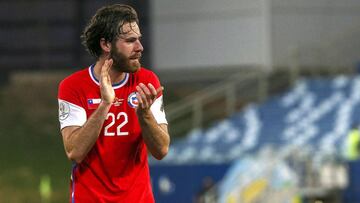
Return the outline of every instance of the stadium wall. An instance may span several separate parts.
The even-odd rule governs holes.
[[[295,60],[299,65],[308,66],[327,66],[331,65],[342,66],[354,65],[359,60],[360,50],[360,43],[355,43],[360,33],[359,25],[360,15],[360,1],[354,0],[343,1],[325,0],[314,1],[310,0],[232,0],[228,1],[204,0],[196,1],[186,0],[179,2],[170,2],[163,0],[154,0],[151,5],[152,39],[153,44],[152,49],[153,66],[158,69],[168,69],[196,67],[200,68],[219,66],[225,67],[250,65],[254,67],[261,65],[265,68],[287,66]]]

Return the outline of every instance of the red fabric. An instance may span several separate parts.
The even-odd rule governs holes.
[[[112,106],[108,113],[114,115],[108,117],[104,124],[98,139],[95,144],[82,163],[76,165],[73,170],[71,185],[71,195],[74,191],[74,196],[70,197],[70,201],[77,203],[106,203],[138,203],[142,202],[147,203],[152,203],[154,200],[151,188],[146,146],[142,138],[140,127],[135,110],[128,101],[130,95],[137,90],[134,88],[141,82],[145,84],[149,83],[153,84],[156,89],[161,86],[156,74],[142,67],[138,72],[129,74],[127,82],[121,87],[114,90],[118,99],[123,99],[121,104]],[[85,109],[88,119],[95,110],[89,107],[88,100],[101,98],[99,87],[91,77],[91,72],[88,68],[73,74],[62,81],[59,86],[58,98],[77,105]],[[108,134],[115,134],[112,136],[105,136],[105,130]],[[128,135],[117,135],[120,132]]]

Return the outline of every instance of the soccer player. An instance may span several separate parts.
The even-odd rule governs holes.
[[[162,87],[156,75],[151,71],[141,67],[140,60],[143,49],[137,14],[133,8],[126,5],[116,4],[100,8],[92,18],[82,34],[83,43],[91,55],[96,58],[96,62],[92,65],[69,76],[60,83],[58,94],[60,127],[66,154],[69,159],[73,161],[70,189],[71,194],[70,202],[81,203],[150,203],[154,202],[151,186],[147,156],[147,150],[157,159],[161,159],[167,154],[170,140],[162,99]]]

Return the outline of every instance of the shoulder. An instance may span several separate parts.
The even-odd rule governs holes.
[[[142,67],[135,73],[135,77],[141,78],[140,79],[140,80],[151,81],[155,81],[153,80],[159,81],[158,77],[153,71],[143,67]]]
[[[157,75],[152,71],[143,67],[139,69],[134,75],[135,84],[141,83],[146,84],[151,83],[155,88],[156,89],[160,87],[161,85],[160,81]]]
[[[152,71],[146,68],[142,67],[134,74],[137,74],[143,76],[156,76],[156,74]]]
[[[86,69],[83,69],[79,71],[73,73],[65,78],[60,82],[60,86],[66,84],[72,83],[76,83],[80,81],[82,80],[80,79],[83,79],[88,76],[88,68],[84,68]]]
[[[72,97],[78,95],[79,92],[81,92],[81,89],[90,85],[86,85],[89,77],[88,68],[85,68],[70,75],[65,78],[59,83],[58,90],[58,97],[61,98],[68,98],[70,94]]]
[[[73,73],[62,80],[59,84],[59,91],[63,90],[76,89],[80,89],[85,86],[89,86],[90,77],[89,74],[89,68],[85,68],[81,70]],[[87,83],[89,85],[86,85]],[[84,84],[85,82],[86,84]]]

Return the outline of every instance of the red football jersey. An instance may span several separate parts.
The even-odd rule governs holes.
[[[141,130],[135,110],[138,103],[135,93],[137,84],[141,83],[146,84],[151,83],[156,89],[160,87],[160,83],[156,75],[151,71],[141,67],[136,73],[126,73],[125,77],[120,83],[113,85],[118,101],[113,104],[109,111],[99,136],[95,144],[86,157],[80,164],[74,163],[71,178],[71,196],[70,201],[77,203],[106,202],[137,203],[141,202],[148,203],[154,202],[150,180],[146,146],[141,135]],[[59,107],[59,119],[61,129],[67,126],[82,126],[95,110],[101,101],[101,97],[99,85],[99,81],[94,77],[93,66],[75,73],[66,78],[60,83],[58,95]],[[163,106],[161,93],[151,107],[153,113],[155,118],[158,123],[167,123]]]

